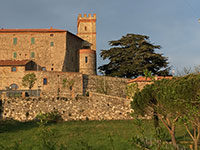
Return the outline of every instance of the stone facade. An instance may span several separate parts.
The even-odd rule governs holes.
[[[0,60],[32,60],[42,68],[47,71],[77,72],[88,74],[93,73],[91,74],[96,74],[96,54],[91,56],[86,54],[83,59],[87,56],[89,61],[87,63],[89,66],[88,71],[86,63],[82,61],[82,56],[80,59],[79,50],[83,48],[89,50],[87,51],[92,51],[96,50],[96,15],[95,17],[95,21],[93,17],[88,17],[86,23],[86,24],[82,22],[86,22],[84,18],[80,18],[79,14],[78,21],[78,33],[79,34],[75,35],[66,30],[58,29],[53,29],[52,27],[49,29],[0,29]],[[81,70],[84,65],[84,72]],[[82,29],[87,29],[83,33]],[[87,38],[84,36],[88,34]],[[88,36],[91,34],[92,32],[92,36]],[[90,71],[94,68],[95,70]],[[90,64],[92,64],[92,69]],[[91,16],[91,14],[88,15]]]
[[[7,119],[12,119],[20,121],[26,121],[35,119],[36,115],[40,113],[45,113],[52,112],[56,110],[60,113],[64,121],[73,120],[117,120],[132,119],[131,115],[130,115],[133,111],[130,106],[130,100],[111,96],[107,96],[102,94],[94,93],[90,93],[90,97],[76,100],[58,100],[54,98],[46,98],[40,99],[42,98],[36,99],[38,98],[28,99],[11,99],[3,100],[2,103],[2,111],[1,116],[4,120]]]
[[[80,13],[77,20],[78,24],[77,22],[77,29],[78,33],[77,34],[78,36],[92,44],[91,48],[92,50],[96,50],[96,14],[93,15],[93,17],[90,13],[87,17],[87,14],[84,14],[83,17]]]
[[[79,71],[84,74],[96,75],[96,51],[92,50],[84,49],[80,49],[79,53],[80,57],[80,66]]]
[[[23,76],[29,73],[35,73],[37,79],[34,85],[33,90],[40,90],[42,91],[41,94],[42,97],[47,96],[52,96],[52,97],[56,96],[69,97],[71,92],[69,88],[67,87],[64,88],[63,85],[63,79],[72,80],[74,80],[75,81],[74,86],[74,91],[76,95],[82,95],[83,91],[83,79],[82,74],[78,73],[64,72],[59,72],[53,71],[55,72],[47,71],[24,71],[24,67],[18,67],[17,70],[19,71],[15,72],[11,72],[9,67],[8,69],[7,67],[8,72],[1,75],[0,78],[0,84],[1,90],[6,89],[4,88],[11,86],[9,85],[15,84],[20,88],[18,89],[28,90],[28,87],[23,87],[22,82],[22,80]],[[46,80],[46,83],[44,83],[44,80]]]

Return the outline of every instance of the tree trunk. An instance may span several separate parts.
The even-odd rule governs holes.
[[[159,120],[158,115],[156,111],[155,110],[153,115],[154,123],[154,127],[155,129],[159,127]]]
[[[198,150],[198,139],[195,139],[194,142],[194,150]]]
[[[172,143],[175,148],[178,149],[177,146],[175,135],[175,132],[173,131],[171,132],[170,132]]]

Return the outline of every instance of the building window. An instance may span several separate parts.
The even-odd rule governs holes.
[[[88,57],[86,55],[85,59],[85,63],[89,62],[88,61]]]
[[[51,71],[55,70],[53,69],[55,68],[51,68]]]
[[[17,43],[17,38],[13,38],[13,44],[16,45]]]
[[[31,58],[35,58],[35,53],[33,52],[31,52]]]
[[[54,42],[50,42],[50,46],[54,46]]]
[[[87,31],[87,26],[85,26],[85,31]]]
[[[35,44],[35,38],[33,36],[31,39],[31,44]]]
[[[14,83],[12,84],[8,87],[12,90],[17,90],[18,89],[18,85]]]
[[[47,85],[47,78],[43,78],[43,85]]]
[[[14,72],[18,71],[17,70],[16,67],[11,67],[11,71]]]
[[[55,35],[54,34],[50,34],[51,37]]]
[[[13,58],[17,58],[17,52],[14,52],[13,54]]]
[[[46,71],[46,67],[42,67],[42,71]]]

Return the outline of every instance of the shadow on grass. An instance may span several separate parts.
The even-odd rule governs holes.
[[[8,120],[4,121],[0,121],[0,133],[13,132],[15,132],[21,130],[29,130],[29,129],[38,127],[38,125],[36,121],[22,122],[21,122],[14,120]]]

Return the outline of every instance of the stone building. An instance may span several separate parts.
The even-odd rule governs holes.
[[[96,74],[96,14],[87,16],[86,13],[82,18],[79,14],[77,22],[78,31],[77,35],[75,35],[66,30],[49,28],[51,29],[0,29],[0,60],[33,60],[37,64],[41,66],[43,71],[51,71],[74,72],[78,72],[88,74]]]
[[[77,20],[77,35],[74,34],[66,30],[60,29],[55,29],[51,27],[48,29],[0,29],[0,90],[4,90],[6,86],[7,87],[14,84],[20,89],[24,88],[21,83],[23,76],[28,73],[33,72],[35,73],[38,79],[37,84],[32,89],[36,89],[40,88],[47,91],[51,90],[55,83],[57,87],[62,85],[58,81],[60,77],[65,78],[75,78],[79,80],[81,88],[82,84],[82,74],[92,75],[96,75],[96,14],[93,15],[89,14],[88,17],[85,13],[83,16],[80,13]],[[77,87],[78,94],[83,91]],[[60,88],[55,88],[53,92],[54,92]],[[48,79],[48,85],[46,83]]]

